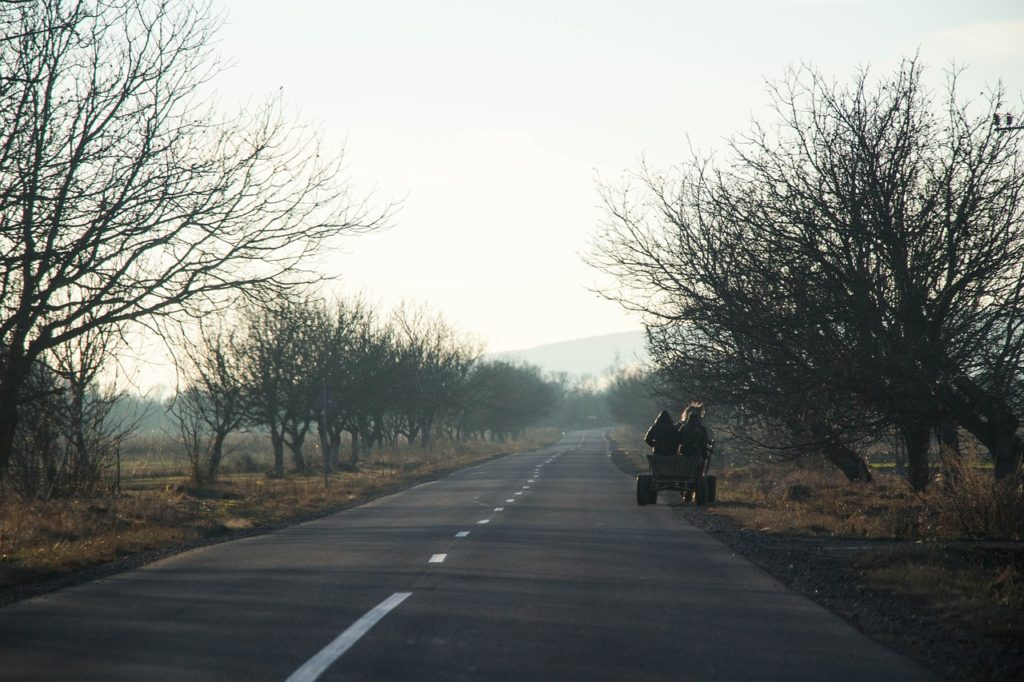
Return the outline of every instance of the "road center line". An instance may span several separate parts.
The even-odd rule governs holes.
[[[396,592],[365,614],[291,675],[287,678],[286,682],[313,682],[388,613],[399,605],[413,593],[409,592]]]

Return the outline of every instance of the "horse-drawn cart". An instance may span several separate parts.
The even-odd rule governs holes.
[[[671,490],[680,492],[686,501],[694,499],[698,505],[715,502],[717,477],[707,475],[710,453],[708,457],[676,455],[647,455],[650,473],[639,474],[636,479],[636,492],[638,505],[656,504],[658,491]]]

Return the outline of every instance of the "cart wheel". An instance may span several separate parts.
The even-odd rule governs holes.
[[[657,497],[658,491],[656,483],[653,477],[648,477],[648,504],[657,504]]]
[[[644,506],[648,503],[649,495],[650,481],[651,477],[650,474],[639,474],[636,479],[636,493],[637,505]]]
[[[713,505],[716,501],[717,477],[712,475],[707,477],[707,502]]]
[[[708,481],[706,476],[700,476],[696,482],[696,505],[703,505],[707,502],[708,496]]]

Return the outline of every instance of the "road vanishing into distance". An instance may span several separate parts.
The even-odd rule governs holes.
[[[133,571],[0,608],[0,680],[417,680],[623,681],[628,680],[932,680],[930,673],[871,640],[844,621],[787,588],[706,533],[691,526],[669,505],[637,507],[633,480],[611,462],[607,443],[600,432],[571,433],[551,448],[503,457],[334,515],[271,533],[192,550]]]

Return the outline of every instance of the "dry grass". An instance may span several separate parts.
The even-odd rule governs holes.
[[[857,566],[867,583],[874,589],[900,594],[928,603],[939,610],[952,615],[969,627],[990,636],[1018,645],[1024,639],[1024,552],[1020,546],[1007,545],[916,544],[872,551],[857,559]]]
[[[926,502],[910,490],[903,480],[893,474],[877,473],[875,484],[856,484],[848,482],[841,474],[828,470],[763,465],[729,469],[719,472],[718,503],[711,511],[731,517],[748,527],[767,533],[806,536],[852,537],[876,539],[919,539],[928,526]]]
[[[720,472],[719,503],[713,511],[730,516],[747,526],[767,532],[791,535],[934,541],[965,540],[1000,540],[1019,541],[1024,538],[1024,489],[1017,481],[996,484],[990,471],[964,467],[955,486],[933,485],[923,494],[914,493],[902,478],[892,472],[876,471],[874,484],[850,483],[836,471],[765,465],[730,469]]]
[[[540,447],[557,441],[561,432],[542,429],[514,443],[438,444],[431,454],[408,448],[375,456],[354,473],[334,473],[325,489],[322,474],[271,479],[260,473],[233,473],[224,475],[214,487],[197,490],[186,487],[184,466],[176,470],[158,456],[156,465],[135,470],[136,475],[129,478],[122,468],[122,494],[83,499],[28,502],[11,498],[0,504],[0,587],[33,581],[106,562],[142,551],[177,546],[234,530],[292,521],[334,509],[472,464],[498,454]]]

